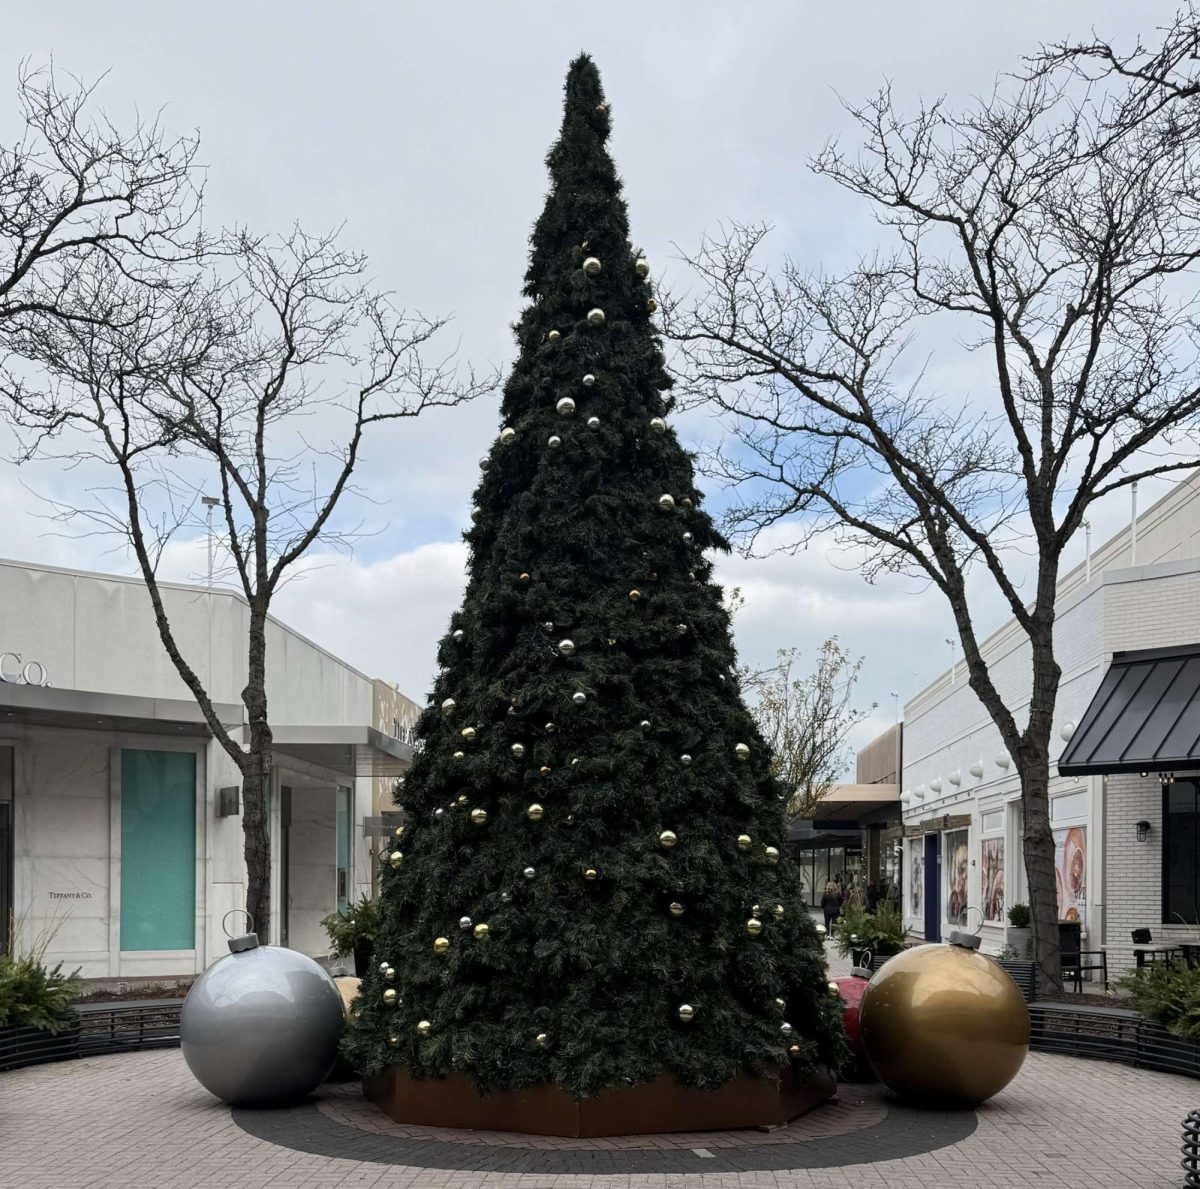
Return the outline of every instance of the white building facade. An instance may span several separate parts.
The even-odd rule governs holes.
[[[244,931],[245,872],[238,769],[211,734],[160,643],[145,585],[131,579],[0,561],[0,652],[0,921],[14,920],[18,949],[47,940],[46,958],[91,978],[168,978],[196,974],[225,952],[226,932]],[[329,950],[321,918],[370,889],[372,867],[362,823],[370,814],[374,780],[403,773],[412,748],[373,727],[373,683],[368,677],[275,620],[268,625],[268,704],[276,745],[269,800],[272,866],[270,939],[318,956]],[[209,693],[223,722],[243,741],[247,605],[236,592],[163,584],[164,603],[181,649]]]
[[[1138,518],[1135,562],[1133,533],[1127,528],[1099,548],[1089,562],[1066,574],[1059,584],[1056,653],[1062,674],[1052,738],[1051,821],[1055,839],[1060,920],[1081,922],[1086,948],[1106,947],[1112,976],[1133,963],[1131,931],[1149,927],[1157,940],[1186,932],[1190,941],[1197,937],[1197,920],[1171,922],[1164,887],[1183,860],[1168,851],[1163,823],[1164,781],[1191,780],[1195,772],[1059,775],[1056,761],[1081,723],[1116,653],[1200,645],[1200,478],[1180,484]],[[914,936],[936,939],[958,925],[965,910],[971,928],[981,921],[985,948],[995,953],[1005,945],[1007,908],[1029,900],[1023,860],[1019,780],[994,726],[968,684],[961,662],[912,699],[905,707],[902,793],[904,836],[904,915]],[[1001,696],[1021,721],[1028,708],[1029,644],[1011,620],[982,645]]]

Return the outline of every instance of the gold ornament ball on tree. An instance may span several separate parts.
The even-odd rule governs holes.
[[[598,877],[598,873],[596,869],[590,867],[583,870],[584,880],[593,881]]]
[[[505,446],[511,445],[515,441],[517,434],[514,428],[506,426],[501,431],[499,437],[500,443]]]
[[[599,327],[603,325],[605,321],[605,314],[603,310],[599,308],[594,308],[587,313],[587,322],[594,327]]]
[[[442,713],[447,717],[451,716],[454,712],[456,708],[456,701],[452,698],[446,698],[441,705]]]
[[[761,921],[756,918],[752,917],[747,920],[745,925],[747,933],[753,936],[757,936],[761,934],[763,929],[763,925]]]
[[[769,864],[778,864],[780,857],[780,852],[775,846],[767,846],[763,852]]]
[[[393,834],[396,839],[401,839],[405,832],[406,827],[403,824],[395,828]]]
[[[464,751],[459,750],[454,752],[452,757],[454,761],[460,763],[465,761],[466,756]]]
[[[432,1028],[431,1022],[427,1020],[420,1020],[416,1026],[416,1031],[422,1036],[426,1036],[430,1035]]]
[[[695,1009],[689,1004],[680,1004],[678,1011],[678,1016],[681,1021],[686,1023],[693,1021],[695,1014]]]
[[[658,840],[661,848],[668,849],[675,847],[677,840],[677,835],[672,830],[665,830],[660,833]]]
[[[590,387],[594,385],[596,381],[595,375],[591,373],[587,373],[582,378],[582,384],[586,387]]]
[[[777,997],[774,1001],[775,1006],[782,1012],[786,1009],[786,1003],[784,999]]]
[[[684,765],[690,765],[692,761],[692,757],[689,753],[685,753],[680,756],[680,762]]]
[[[519,742],[512,744],[510,750],[514,758],[519,759],[523,758],[526,750],[524,745]]]
[[[465,632],[461,629],[455,629],[452,634],[452,638],[455,643],[462,643],[465,638]]]
[[[551,343],[557,343],[561,337],[560,331],[553,329],[547,333],[547,340]]]
[[[469,799],[466,793],[461,793],[456,800],[457,805],[465,807],[468,803]]]
[[[751,906],[751,916],[760,920],[762,913],[761,907],[758,903]]]
[[[552,773],[552,768],[548,765],[542,765],[539,769],[540,776],[544,778],[549,777]]]
[[[656,311],[658,307],[658,302],[653,298],[649,298],[646,304],[647,310],[652,313]]]
[[[398,996],[398,992],[393,988],[388,988],[383,992],[382,999],[384,1004],[388,1006],[392,1006],[396,1003]]]
[[[399,1046],[400,1042],[400,1038],[395,1035],[390,1035],[387,1040],[387,1043],[390,1048],[395,1048]]]
[[[476,728],[469,726],[462,729],[460,733],[463,739],[468,742],[472,742],[476,739],[477,733]]]
[[[534,803],[529,806],[526,811],[526,815],[529,820],[536,822],[542,820],[544,813],[544,809],[540,804]]]
[[[572,701],[574,705],[579,706],[585,705],[587,701],[587,695],[582,691],[575,691],[572,696]]]
[[[560,654],[567,657],[571,656],[576,652],[576,647],[573,641],[569,639],[564,639],[559,642],[557,647]]]
[[[673,496],[668,493],[663,493],[658,498],[658,504],[659,508],[665,511],[671,511],[675,506],[675,501]]]
[[[738,743],[735,748],[735,755],[739,761],[747,761],[750,757],[750,749],[748,745],[744,743]]]
[[[785,907],[781,904],[775,904],[772,909],[772,914],[776,920],[782,920],[785,916]]]
[[[561,416],[565,417],[573,415],[576,409],[575,401],[570,397],[563,397],[556,402],[556,412]]]
[[[890,959],[873,977],[865,990],[859,1014],[863,1044],[878,1077],[901,1098],[915,1103],[948,1106],[976,1106],[999,1092],[1017,1075],[1028,1051],[1030,1036],[1029,1011],[1015,982],[996,962],[963,944],[927,944],[910,949]]]
[[[476,808],[471,811],[470,818],[471,822],[477,826],[483,826],[488,821],[488,815],[486,810],[482,808]]]
[[[474,926],[473,934],[476,939],[483,939],[487,937],[489,933],[489,928],[488,924],[482,922]]]
[[[521,572],[518,576],[518,582],[522,585],[529,585],[532,580],[531,574],[527,572]]]
[[[796,1044],[792,1044],[789,1048],[789,1054],[793,1057],[798,1057],[801,1055],[802,1051],[801,1047]]]
[[[678,901],[672,901],[669,905],[669,910],[672,916],[679,917],[683,915],[685,910],[684,905]]]
[[[736,839],[738,848],[744,851],[749,849],[752,844],[752,838],[747,834],[738,834],[737,841]]]
[[[442,954],[446,953],[450,947],[449,939],[445,937],[439,936],[433,941],[433,948],[435,953]]]
[[[557,435],[551,435],[547,441],[547,446],[551,449],[556,449],[560,447],[562,443],[561,437]]]
[[[389,859],[389,863],[394,870],[398,870],[402,864],[403,860],[403,853],[398,850],[391,852]]]
[[[590,416],[587,420],[586,424],[589,429],[594,430],[598,429],[600,427],[601,423],[600,419],[596,416]]]
[[[785,1036],[789,1036],[793,1033],[793,1028],[791,1024],[785,1021],[785,1022],[781,1024],[780,1029],[781,1033]]]
[[[541,1032],[535,1035],[534,1044],[541,1048],[546,1048],[549,1043],[549,1038],[547,1033]]]
[[[664,419],[657,417],[651,419],[649,426],[652,432],[660,435],[665,433],[666,429],[666,423]]]
[[[635,602],[640,601],[642,596],[640,590],[636,589],[631,589],[628,596],[631,601]]]
[[[582,267],[584,272],[589,276],[594,276],[599,274],[602,268],[601,261],[597,258],[593,256],[589,256],[583,262]]]
[[[649,273],[650,270],[648,262],[645,258],[639,258],[635,261],[634,268],[635,272],[639,277],[644,279]]]

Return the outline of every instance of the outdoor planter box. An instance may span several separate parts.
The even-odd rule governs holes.
[[[35,1028],[20,1026],[11,1026],[0,1028],[0,1071],[9,1070],[42,1063],[64,1060],[78,1056],[80,1043],[80,1025],[78,1020],[74,1020],[58,1033],[54,1034]]]
[[[1200,1079],[1200,1041],[1188,1038],[1182,1038],[1170,1033],[1166,1027],[1154,1021],[1143,1019],[1139,1030],[1137,1064],[1141,1066],[1162,1072],[1175,1073]]]

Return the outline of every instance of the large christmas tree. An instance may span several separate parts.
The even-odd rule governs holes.
[[[582,55],[569,68],[561,136],[548,155],[551,191],[533,233],[524,312],[515,331],[521,352],[505,388],[499,437],[484,460],[473,511],[468,588],[439,651],[441,673],[418,730],[422,746],[399,796],[406,817],[384,871],[375,967],[365,980],[346,1049],[364,1073],[401,1063],[417,1078],[466,1073],[484,1090],[553,1083],[581,1096],[674,1073],[688,1084],[715,1087],[746,1071],[775,1077],[789,1063],[832,1065],[840,1044],[840,1001],[829,993],[821,948],[784,851],[784,801],[770,771],[771,758],[739,694],[730,624],[704,550],[727,547],[701,506],[691,460],[664,419],[671,409],[647,264],[631,247],[620,181],[605,148],[611,119],[594,62]]]

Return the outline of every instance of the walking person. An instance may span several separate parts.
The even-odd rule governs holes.
[[[840,914],[841,902],[841,897],[836,883],[832,880],[826,883],[825,893],[822,898],[821,905],[824,916],[825,927],[828,932]]]

